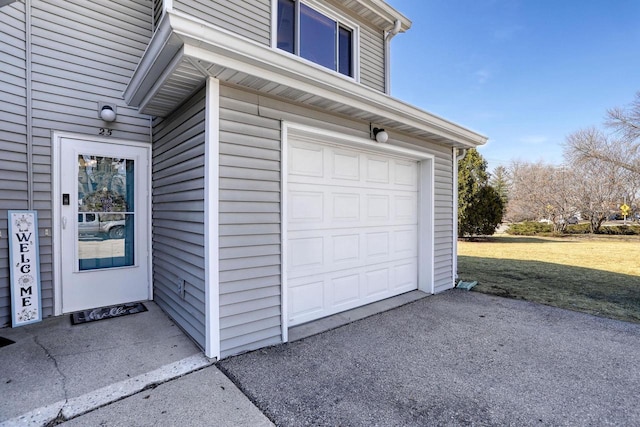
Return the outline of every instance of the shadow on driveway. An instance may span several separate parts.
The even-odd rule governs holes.
[[[541,305],[469,292],[453,290],[299,341],[261,350],[223,360],[217,364],[277,426],[320,425],[362,426],[489,425],[640,425],[640,407],[637,400],[640,377],[640,325],[601,318]]]

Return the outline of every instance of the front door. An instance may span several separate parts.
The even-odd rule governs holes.
[[[149,299],[150,295],[149,260],[149,148],[143,145],[109,141],[101,142],[62,136],[59,140],[60,158],[59,187],[60,201],[60,227],[61,263],[60,268],[62,312],[67,313],[80,310]]]

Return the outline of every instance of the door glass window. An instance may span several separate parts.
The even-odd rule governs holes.
[[[134,255],[134,160],[81,154],[78,157],[78,265],[80,271],[108,268],[131,266],[135,264]]]

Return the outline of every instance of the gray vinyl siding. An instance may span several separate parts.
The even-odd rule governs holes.
[[[122,2],[111,2],[78,0],[59,2],[54,0],[42,1],[34,0],[32,10],[32,79],[34,151],[36,155],[33,168],[40,170],[36,177],[36,182],[50,182],[50,150],[52,130],[97,135],[105,123],[99,119],[97,110],[99,101],[114,103],[117,107],[117,120],[109,125],[112,130],[112,138],[141,141],[149,141],[149,118],[137,113],[135,109],[127,107],[122,98],[122,94],[150,38],[151,33],[150,14],[150,3],[145,0]],[[50,200],[50,190],[43,194],[38,194],[36,200]]]
[[[7,228],[7,209],[28,209],[28,187],[26,121],[26,98],[25,3],[17,2],[0,8],[0,61],[2,68],[0,75],[0,151],[0,174],[2,181],[0,188],[0,230],[2,234],[0,241],[0,327],[8,325],[11,317],[10,304],[9,272]]]
[[[174,0],[173,5],[174,9],[203,20],[208,23],[248,38],[264,45],[270,46],[271,30],[271,0]],[[363,85],[382,92],[385,90],[385,68],[384,36],[382,31],[366,24],[360,22],[360,81]],[[351,14],[350,19],[359,20]],[[347,13],[341,9],[340,13]]]
[[[454,211],[452,150],[448,147],[441,147],[441,149],[435,152],[435,171],[434,194],[435,203],[434,208],[434,221],[435,225],[434,238],[435,245],[434,258],[434,284],[436,293],[452,288],[454,283],[453,270],[454,244],[453,240],[454,222],[453,215]]]
[[[384,39],[383,32],[362,24],[360,28],[360,83],[377,91],[385,92],[385,58]]]
[[[248,38],[264,45],[270,45],[271,29],[271,0],[173,0],[174,9],[203,20],[213,25]]]
[[[59,131],[97,135],[104,122],[98,118],[97,104],[100,100],[117,104],[118,119],[110,126],[113,138],[142,141],[149,141],[149,120],[126,105],[120,97],[150,38],[150,4],[144,0],[131,1],[126,3],[76,0],[66,2],[33,0],[31,9],[32,33],[31,79],[32,83],[33,205],[39,214],[41,274],[43,313],[47,317],[53,314],[53,252],[51,234],[43,236],[42,229],[52,229],[51,184],[52,180],[51,131]]]
[[[205,347],[205,321],[204,194],[205,106],[205,91],[202,90],[168,118],[158,121],[154,126],[152,157],[152,188],[153,267],[154,300],[184,330],[203,348]],[[184,283],[184,296],[179,293],[179,283]]]
[[[0,188],[2,204],[0,215],[5,215],[8,208],[26,209],[30,205],[38,212],[39,226],[41,280],[43,316],[53,315],[52,190],[52,130],[97,136],[105,123],[99,119],[97,109],[100,101],[116,104],[118,117],[110,126],[113,139],[150,141],[149,118],[128,107],[122,99],[122,94],[151,37],[151,2],[144,0],[113,2],[78,0],[25,0],[0,8],[0,55],[3,66],[0,76],[1,112],[0,129],[1,173],[11,180],[11,192]],[[6,239],[0,239],[0,326],[9,321],[8,299],[9,291]],[[31,24],[27,29],[25,18],[25,7],[29,7]],[[29,58],[24,52],[29,32],[31,41]],[[4,230],[7,222],[0,216],[0,227]],[[28,187],[32,188],[32,197],[29,201]],[[29,83],[32,92],[26,94]]]
[[[368,138],[368,123],[362,123],[320,112],[297,105],[221,85],[220,134],[220,305],[221,353],[223,357],[277,343],[281,340],[281,280],[280,213],[281,121],[283,120]],[[436,290],[441,291],[452,286],[453,209],[451,148],[396,134],[400,139],[394,142],[408,146],[418,145],[435,156],[434,208],[435,214],[435,250],[434,273]]]
[[[219,165],[220,169],[219,194],[220,321],[221,353],[223,357],[281,342],[281,300],[280,153],[281,140],[280,121],[259,116],[258,96],[236,89],[221,85]]]

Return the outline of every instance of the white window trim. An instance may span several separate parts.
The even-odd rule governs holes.
[[[281,125],[281,259],[281,333],[283,342],[288,342],[288,264],[287,260],[288,246],[287,242],[288,238],[288,147],[290,136],[306,137],[324,144],[347,147],[419,161],[418,232],[418,290],[431,294],[435,293],[435,156],[429,152],[398,146],[391,143],[379,144],[369,139],[283,120]]]
[[[281,53],[311,65],[319,69],[332,72],[347,79],[360,82],[360,26],[354,21],[336,11],[329,8],[316,0],[296,0],[303,3],[322,14],[335,21],[340,25],[352,30],[352,57],[353,77],[345,75],[336,70],[325,67],[302,57],[294,53],[290,53],[277,47],[277,20],[278,0],[271,0],[271,47]],[[297,30],[295,36],[297,41],[296,45],[299,45],[299,33]]]

